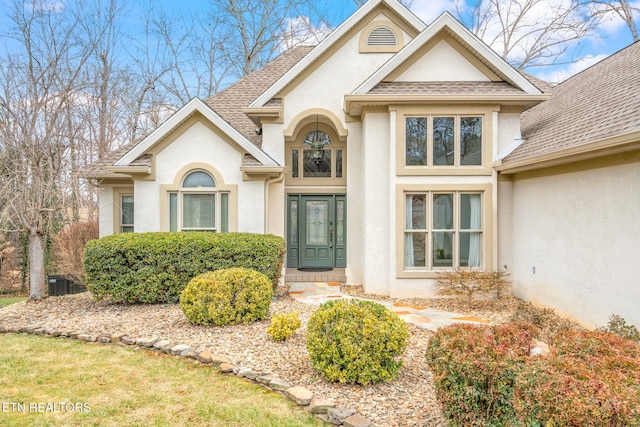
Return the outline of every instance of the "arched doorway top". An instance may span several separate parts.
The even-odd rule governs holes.
[[[348,131],[342,124],[338,117],[332,112],[328,110],[320,108],[312,108],[304,111],[295,116],[284,133],[285,141],[290,142],[295,140],[298,136],[298,134],[304,127],[317,122],[327,125],[334,129],[340,141],[346,142]]]

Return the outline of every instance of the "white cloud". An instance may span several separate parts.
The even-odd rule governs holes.
[[[332,29],[322,22],[319,26],[314,26],[308,17],[300,16],[301,17],[291,18],[287,20],[285,28],[283,28],[281,36],[280,49],[285,50],[298,45],[316,45],[322,41],[332,30]]]
[[[598,28],[598,32],[600,35],[605,37],[617,35],[620,31],[627,31],[626,23],[624,21],[617,13],[610,11],[604,15]],[[634,2],[630,2],[630,6],[635,13],[634,14],[636,21],[640,20],[640,13],[636,11],[640,8],[640,0]],[[602,10],[604,6],[600,5],[592,5],[593,8]]]
[[[411,11],[425,23],[429,24],[445,11],[449,11],[452,12],[455,8],[455,0],[415,0],[411,6]]]
[[[579,59],[572,63],[560,68],[553,69],[553,70],[536,73],[537,77],[553,84],[559,83],[589,67],[609,56],[606,54],[599,54],[595,55],[587,55]]]
[[[24,3],[24,7],[31,12],[36,11],[49,11],[59,13],[64,11],[65,5],[62,0],[36,0],[36,1]]]

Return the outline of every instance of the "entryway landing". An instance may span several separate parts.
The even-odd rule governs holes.
[[[329,282],[346,283],[346,274],[344,268],[337,268],[327,271],[301,271],[295,268],[287,268],[285,272],[285,283],[300,282],[310,283],[317,282]]]
[[[405,304],[399,302],[381,301],[374,301],[386,307],[397,315],[406,322],[416,325],[417,327],[434,331],[441,327],[459,323],[476,324],[488,324],[489,321],[471,316],[422,307],[418,307]],[[289,294],[292,298],[307,304],[318,305],[334,300],[341,299],[349,299],[354,298],[341,292],[340,283],[334,282],[323,283],[315,282],[297,283],[290,283]]]

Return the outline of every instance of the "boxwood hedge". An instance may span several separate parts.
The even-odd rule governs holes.
[[[115,301],[133,303],[173,303],[178,301],[181,292],[192,278],[202,273],[226,268],[241,267],[252,269],[265,274],[275,287],[281,275],[285,246],[284,239],[273,235],[241,233],[171,232],[155,232],[151,233],[125,233],[108,236],[89,242],[85,248],[84,265],[87,281],[87,287],[97,299],[109,296]]]

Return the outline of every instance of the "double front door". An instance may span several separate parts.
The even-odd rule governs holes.
[[[287,202],[287,266],[295,268],[344,268],[346,264],[346,197],[342,195],[289,195]]]

